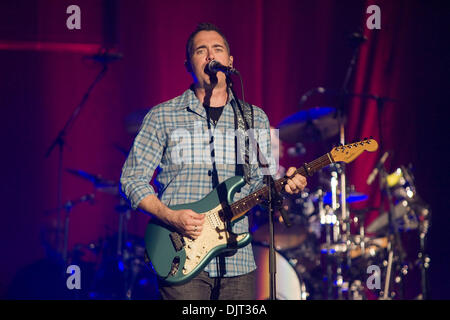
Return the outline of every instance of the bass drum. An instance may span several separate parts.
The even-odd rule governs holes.
[[[306,286],[300,279],[295,269],[279,252],[275,251],[276,261],[276,296],[277,300],[306,300],[309,294],[306,290]],[[269,261],[269,248],[267,245],[256,243],[252,243],[255,260],[257,266],[256,273],[256,281],[255,294],[257,300],[268,300],[270,297],[270,284]]]

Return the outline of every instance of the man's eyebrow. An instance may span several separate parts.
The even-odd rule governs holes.
[[[195,51],[202,48],[206,48],[206,45],[201,45],[197,47],[193,50]]]
[[[211,47],[215,48],[222,47],[220,48],[225,48],[225,46],[219,43],[215,44]],[[206,48],[206,45],[201,45],[197,47],[193,50],[195,51],[199,49]]]

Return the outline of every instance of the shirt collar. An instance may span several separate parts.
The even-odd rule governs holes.
[[[193,85],[190,85],[192,86],[188,89],[182,94],[179,106],[180,110],[188,107],[195,111],[199,113],[200,113],[205,110],[199,100],[195,94],[193,87]],[[235,99],[231,90],[228,87],[228,92],[227,105],[231,103],[231,101]]]

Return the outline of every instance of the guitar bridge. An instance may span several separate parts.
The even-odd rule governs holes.
[[[178,271],[180,264],[180,259],[179,257],[175,257],[172,262],[171,269],[169,273],[169,276],[174,276]]]

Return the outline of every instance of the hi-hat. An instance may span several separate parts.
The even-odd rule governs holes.
[[[300,141],[305,142],[312,142],[330,138],[336,136],[339,131],[339,124],[336,115],[336,109],[332,107],[317,107],[300,111],[286,118],[278,125],[279,133],[279,138],[283,141],[293,143]]]

